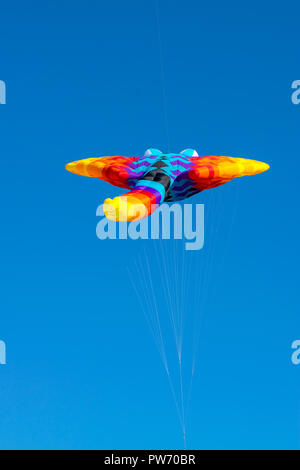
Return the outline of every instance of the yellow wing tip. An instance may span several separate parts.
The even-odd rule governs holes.
[[[81,161],[73,161],[75,162],[71,162],[65,165],[65,169],[70,172],[76,174],[82,174],[82,169],[83,165],[81,164],[80,166]]]
[[[72,172],[72,163],[69,163],[65,165],[65,169],[68,171]]]
[[[83,159],[85,160],[80,160],[71,162],[65,165],[65,169],[70,172],[79,175],[86,176],[90,176],[88,172],[87,173],[87,168],[89,164],[92,159]]]
[[[270,169],[270,165],[266,163],[259,161],[250,159],[246,159],[243,158],[239,159],[235,159],[236,162],[239,168],[239,174],[235,176],[244,176],[248,175],[248,176],[262,173]]]
[[[255,165],[257,172],[260,173],[267,171],[270,169],[270,165],[266,163],[257,161]]]

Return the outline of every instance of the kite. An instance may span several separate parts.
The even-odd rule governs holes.
[[[186,149],[178,154],[164,153],[156,149],[148,149],[142,157],[134,156],[129,157],[119,156],[90,158],[72,162],[66,165],[66,169],[71,172],[80,175],[98,178],[119,187],[129,189],[130,191],[113,199],[105,199],[103,207],[104,213],[108,219],[116,221],[125,221],[138,220],[148,216],[164,202],[173,202],[188,198],[202,191],[220,186],[237,177],[253,175],[266,171],[270,168],[268,164],[255,160],[222,156],[199,156],[194,149]]]

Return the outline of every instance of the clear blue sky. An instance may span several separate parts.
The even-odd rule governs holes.
[[[202,252],[183,252],[181,245],[167,240],[163,248],[190,267],[183,302],[187,318],[201,318],[196,369],[190,399],[187,395],[190,371],[187,356],[183,372],[184,397],[189,402],[186,419],[188,448],[300,448],[299,368],[291,364],[291,342],[300,338],[299,301],[299,147],[300,107],[291,103],[291,83],[299,77],[299,1],[280,4],[261,1],[241,2],[160,1],[157,17],[154,1],[51,1],[1,2],[0,77],[7,84],[7,104],[0,107],[1,197],[1,297],[0,338],[7,344],[7,364],[0,366],[0,449],[94,449],[183,448],[182,432],[167,378],[127,272],[136,258],[148,257],[157,273],[154,242],[99,241],[96,237],[96,207],[106,198],[119,194],[120,190],[100,181],[81,178],[66,172],[63,166],[70,161],[100,155],[138,155],[151,146],[175,152],[193,146],[202,155],[213,154],[252,158],[270,163],[272,169],[264,174],[243,179],[189,200],[206,204],[206,245]],[[165,313],[163,287],[156,277],[156,299],[163,322]],[[166,329],[166,348],[172,363],[173,354],[171,333]],[[191,342],[192,328],[186,328],[184,340],[187,350]],[[174,265],[167,264],[172,275]]]

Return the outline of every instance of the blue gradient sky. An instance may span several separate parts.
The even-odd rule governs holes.
[[[134,260],[147,254],[157,272],[153,241],[101,241],[96,238],[96,207],[105,199],[121,192],[106,183],[78,177],[63,170],[66,162],[90,156],[139,154],[151,146],[175,152],[192,146],[200,153],[252,158],[270,163],[271,172],[237,181],[189,200],[206,204],[206,243],[203,252],[183,252],[181,243],[163,242],[166,253],[173,252],[190,266],[190,278],[185,293],[184,310],[188,316],[202,317],[196,369],[186,422],[188,448],[300,448],[300,412],[299,401],[300,367],[291,365],[291,341],[300,338],[299,301],[299,147],[300,107],[291,103],[291,82],[299,78],[299,1],[281,5],[262,1],[236,2],[160,1],[158,20],[154,1],[58,1],[49,2],[21,1],[1,2],[0,79],[7,83],[7,104],[0,107],[1,197],[1,304],[0,339],[7,343],[7,365],[0,367],[0,449],[94,449],[183,448],[182,432],[166,375],[127,273]],[[163,321],[165,300],[157,278],[156,298]],[[185,385],[189,381],[190,365],[186,359],[183,372]],[[189,345],[192,331],[186,327],[184,344]],[[172,358],[171,338],[166,338],[166,351]]]

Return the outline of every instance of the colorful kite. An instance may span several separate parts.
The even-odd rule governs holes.
[[[214,188],[228,182],[236,177],[258,174],[269,169],[269,164],[249,159],[217,156],[206,156],[200,157],[194,149],[187,149],[178,154],[165,154],[156,149],[148,149],[142,157],[125,157],[119,156],[95,158],[90,158],[73,162],[66,165],[66,169],[73,173],[85,176],[95,177],[106,181],[118,187],[130,189],[127,193],[113,199],[106,199],[103,207],[106,217],[111,220],[120,221],[138,220],[148,216],[160,205],[164,202],[171,202],[185,199],[204,190]]]

